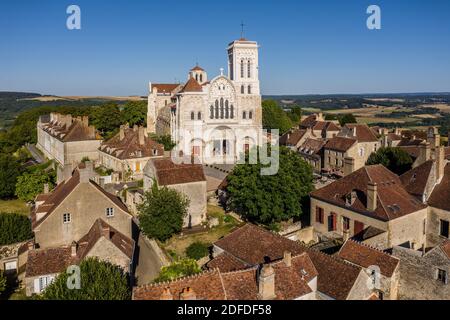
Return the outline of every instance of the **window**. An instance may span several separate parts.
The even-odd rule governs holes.
[[[195,116],[194,112],[191,112],[191,120],[195,120]]]
[[[244,110],[242,118],[245,119],[246,119],[246,113]]]
[[[214,108],[212,104],[210,107],[210,119],[214,119]]]
[[[251,78],[251,60],[248,60],[247,68],[247,72],[248,74],[247,73],[248,78]]]
[[[204,75],[200,74],[200,82],[203,82],[203,76]]]
[[[230,110],[230,118],[233,119],[234,117],[234,107],[235,106],[231,105]]]
[[[55,278],[52,276],[43,276],[36,279],[34,281],[34,292],[36,293],[40,293],[43,291],[53,282]]]
[[[252,89],[250,85],[248,87],[248,94],[251,94],[252,92],[252,90],[250,89]]]
[[[241,60],[241,78],[244,78],[244,60]]]
[[[253,114],[252,111],[249,111],[249,119],[252,119],[253,118]]]
[[[449,221],[444,220],[440,220],[440,235],[444,237],[449,238]]]
[[[216,100],[215,105],[215,118],[218,119],[219,117],[219,105],[218,100]]]
[[[245,92],[245,88],[243,84],[241,87],[241,94],[244,94]]]
[[[437,269],[437,280],[440,282],[445,283],[443,284],[448,284],[448,280],[447,271],[441,269]]]
[[[345,231],[349,231],[350,229],[350,219],[346,217],[343,217],[343,230]]]
[[[71,214],[69,213],[64,213],[63,216],[63,223],[66,224],[67,224],[71,223]]]
[[[319,224],[323,224],[324,222],[324,209],[319,207],[316,207],[316,222],[321,223]]]
[[[114,208],[106,208],[106,217],[107,217],[109,218],[114,216]]]
[[[364,156],[364,148],[360,148],[359,151],[359,156],[362,157]]]
[[[198,120],[201,120],[202,119],[202,115],[201,112],[198,112],[197,117]]]

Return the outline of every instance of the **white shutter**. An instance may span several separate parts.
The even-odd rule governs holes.
[[[39,294],[40,292],[40,280],[41,279],[37,278],[35,279],[34,280],[34,293]]]

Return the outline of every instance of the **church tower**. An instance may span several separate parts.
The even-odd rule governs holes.
[[[244,95],[260,95],[259,73],[258,52],[258,46],[257,42],[247,40],[242,38],[229,44],[228,49],[228,75],[235,85],[237,94]]]

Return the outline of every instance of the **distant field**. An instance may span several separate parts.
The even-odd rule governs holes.
[[[425,105],[421,105],[421,107],[426,108],[435,108],[440,110],[441,112],[450,113],[450,105],[446,104],[423,104]]]
[[[90,100],[97,100],[120,101],[137,101],[146,100],[146,99],[139,96],[61,96],[63,97],[57,96],[43,96],[41,97],[18,99],[23,101],[30,100],[45,102],[52,101],[58,101],[65,100],[69,101]]]
[[[372,124],[373,123],[395,123],[404,124],[404,123],[417,121],[417,119],[415,118],[409,117],[399,118],[395,118],[375,117],[356,117],[358,123]]]

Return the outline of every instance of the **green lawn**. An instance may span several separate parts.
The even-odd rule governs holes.
[[[30,210],[29,208],[24,201],[17,199],[15,200],[0,200],[0,212],[5,212],[18,213],[26,215],[28,215]]]

